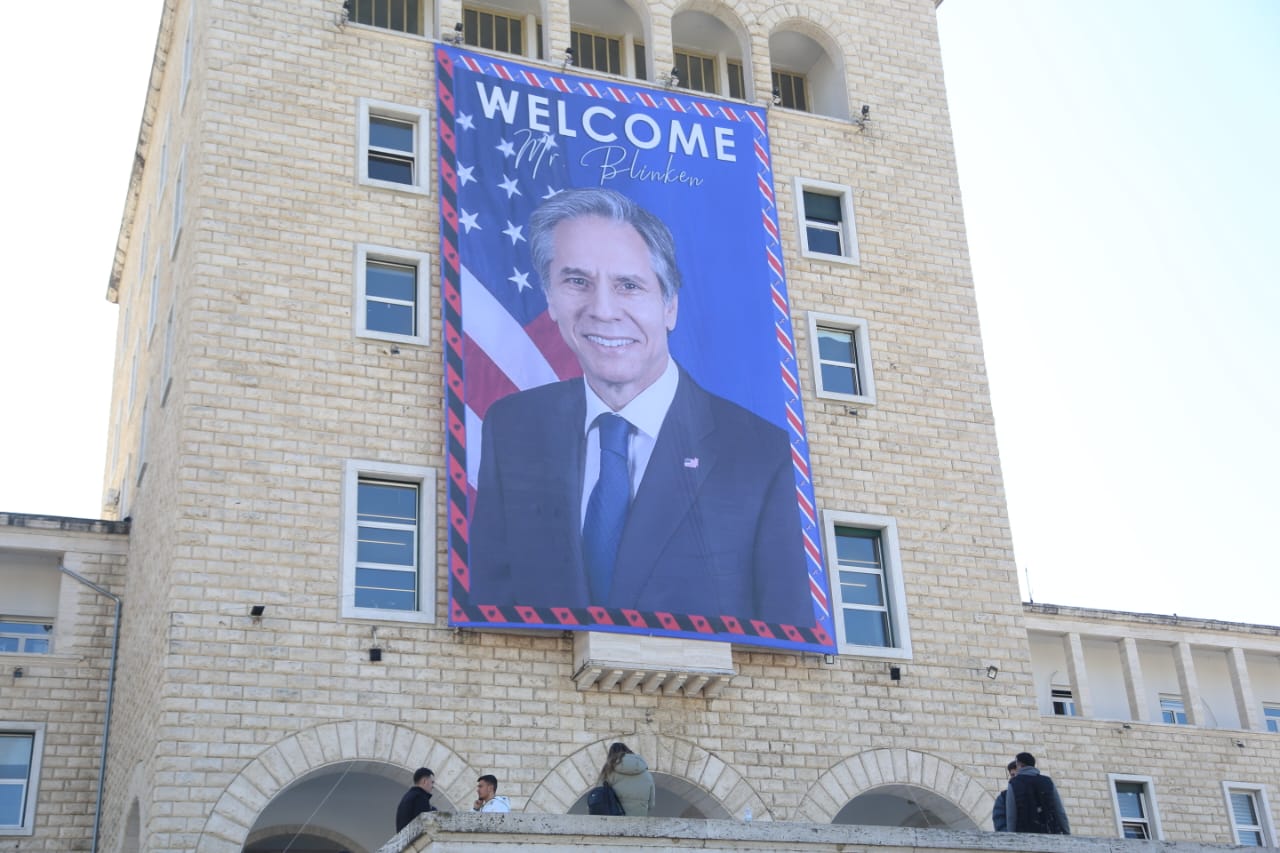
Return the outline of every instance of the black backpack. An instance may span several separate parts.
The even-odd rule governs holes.
[[[589,813],[593,815],[608,815],[619,816],[625,814],[620,802],[613,788],[606,783],[590,790],[587,796],[587,804]]]

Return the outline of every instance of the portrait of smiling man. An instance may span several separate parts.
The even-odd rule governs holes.
[[[529,220],[529,249],[546,298],[547,313],[581,366],[583,377],[519,391],[495,402],[485,414],[479,472],[469,542],[470,599],[476,605],[627,609],[737,618],[800,626],[814,625],[788,436],[780,427],[698,385],[668,351],[668,335],[677,325],[682,284],[671,233],[662,221],[621,193],[601,188],[562,190],[536,209]]]

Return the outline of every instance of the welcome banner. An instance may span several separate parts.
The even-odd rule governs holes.
[[[827,652],[834,651],[828,580],[822,559],[772,183],[766,113],[754,107],[575,75],[441,45],[437,50],[442,299],[446,352],[450,623],[455,626],[592,630],[681,637]],[[609,419],[621,426],[620,446],[605,434]]]

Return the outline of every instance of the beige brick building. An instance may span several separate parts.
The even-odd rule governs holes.
[[[121,307],[102,522],[0,515],[0,568],[38,592],[0,608],[3,625],[48,625],[52,646],[0,650],[8,683],[0,698],[0,738],[27,756],[22,786],[13,834],[24,851],[374,851],[391,836],[394,806],[417,765],[433,767],[440,808],[469,808],[477,775],[494,772],[518,813],[579,813],[609,743],[622,739],[647,758],[658,780],[658,816],[852,824],[984,830],[1009,757],[1029,748],[1058,781],[1076,834],[1224,844],[1256,837],[1272,845],[1280,760],[1280,629],[1023,605],[1019,600],[949,127],[933,3],[583,0],[221,2],[167,1],[108,296]],[[591,632],[466,630],[449,627],[446,426],[435,46],[455,34],[479,52],[559,69],[572,45],[578,74],[689,89],[768,109],[774,182],[817,513],[831,572],[837,539],[856,534],[875,541],[884,639],[874,648],[841,634],[838,655]],[[375,481],[413,489],[417,603],[399,613],[372,613],[353,598],[359,493]],[[379,326],[369,279],[375,266],[410,276],[409,329]],[[821,334],[846,345],[850,359],[833,361],[815,344]],[[390,150],[375,136],[383,121],[411,140]],[[123,601],[118,645],[111,592]],[[833,249],[813,235],[824,228],[839,236]],[[857,607],[832,589],[838,614]],[[824,219],[805,205],[834,206]]]

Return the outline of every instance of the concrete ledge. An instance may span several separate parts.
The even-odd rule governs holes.
[[[590,850],[611,853],[634,853],[637,849],[666,850],[677,848],[726,851],[794,851],[798,853],[849,853],[877,849],[930,853],[957,851],[1026,851],[1030,853],[1180,853],[1240,849],[1232,846],[1072,836],[1046,836],[937,829],[901,828],[782,822],[742,822],[738,821],[516,814],[489,815],[438,812],[421,815],[377,852],[382,853],[426,853],[430,851],[535,850],[544,853]]]

